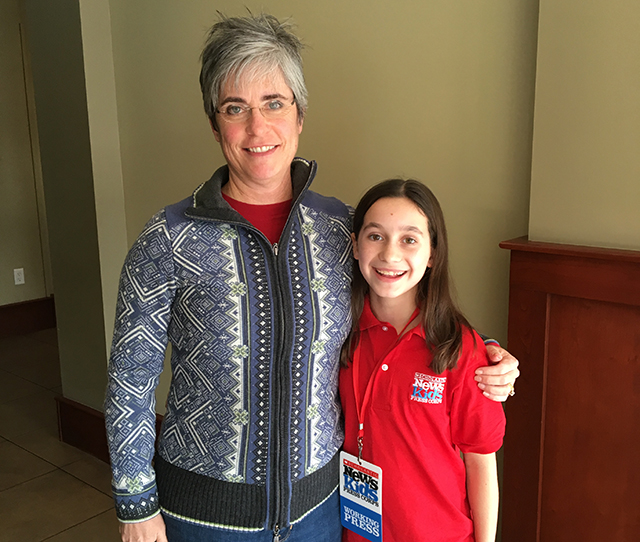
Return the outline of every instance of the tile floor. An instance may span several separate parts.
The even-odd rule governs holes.
[[[116,542],[120,540],[110,489],[110,470],[107,464],[58,440],[55,395],[61,393],[61,383],[56,332],[54,328],[27,335],[0,338],[0,542]]]

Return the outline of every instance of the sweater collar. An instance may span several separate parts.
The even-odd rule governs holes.
[[[239,214],[223,199],[221,190],[223,185],[229,181],[229,169],[227,164],[217,170],[209,180],[198,187],[193,193],[191,206],[184,213],[191,218],[213,218],[225,220],[238,221]],[[293,189],[293,204],[292,208],[296,206],[308,189],[314,179],[317,169],[316,161],[308,161],[302,158],[294,158],[291,165],[291,174]]]

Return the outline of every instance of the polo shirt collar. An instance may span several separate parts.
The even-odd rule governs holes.
[[[369,296],[367,295],[365,298],[363,310],[359,323],[360,332],[376,327],[391,326],[389,323],[380,321],[374,314],[371,309]],[[417,335],[423,338],[426,338],[424,330],[420,324],[411,329],[405,334],[406,336]]]

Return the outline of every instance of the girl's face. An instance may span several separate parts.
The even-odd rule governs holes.
[[[431,249],[427,218],[415,204],[407,198],[383,198],[376,201],[365,214],[362,228],[359,233],[357,239],[352,235],[354,246],[354,256],[358,261],[360,269],[370,288],[371,304],[393,299],[397,301],[403,299],[414,306],[418,285],[430,264],[431,258]]]

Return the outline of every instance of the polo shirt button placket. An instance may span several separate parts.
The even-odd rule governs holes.
[[[376,381],[376,385],[378,392],[375,396],[375,408],[380,411],[391,411],[391,403],[390,396],[392,380],[392,372],[389,363],[383,362],[379,368],[380,372],[379,377]]]

